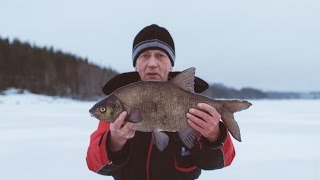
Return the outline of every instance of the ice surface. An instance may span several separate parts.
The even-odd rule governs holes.
[[[113,178],[95,174],[87,169],[85,158],[90,135],[96,128],[98,121],[89,115],[88,110],[95,102],[84,102],[66,99],[30,94],[31,93],[17,94],[13,91],[9,91],[4,95],[0,95],[0,180],[7,180],[31,179],[36,180],[86,180],[111,179]],[[234,115],[241,129],[243,143],[234,141],[236,149],[236,157],[231,166],[223,169],[211,171],[203,171],[199,179],[208,180],[216,179],[223,180],[235,179],[240,180],[281,180],[285,179],[296,180],[320,180],[320,100],[255,100],[251,108]]]

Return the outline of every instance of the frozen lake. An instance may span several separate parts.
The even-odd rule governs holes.
[[[98,121],[89,115],[88,110],[95,102],[85,102],[27,94],[10,94],[8,95],[0,95],[0,180],[7,180],[31,179],[36,180],[70,180],[74,179],[81,180],[104,180],[113,178],[103,176],[93,173],[87,169],[85,158],[90,135],[96,128]],[[236,157],[231,166],[220,170],[210,171],[204,171],[199,179],[208,180],[216,179],[223,180],[235,179],[240,180],[281,180],[285,179],[296,180],[320,180],[320,100],[254,100],[252,108],[234,115],[241,129],[243,142],[234,141],[236,148]]]

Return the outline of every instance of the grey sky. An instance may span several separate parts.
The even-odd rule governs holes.
[[[177,56],[175,70],[182,70],[192,66],[196,67],[196,74],[211,83],[221,83],[235,88],[248,87],[253,87],[265,90],[310,91],[320,91],[320,85],[319,77],[320,55],[320,0],[269,0],[259,1],[255,0],[199,1],[174,1],[170,0],[156,1],[117,1],[95,0],[86,1],[76,0],[0,0],[0,36],[19,39],[40,46],[52,46],[56,49],[75,54],[82,57],[87,57],[90,61],[106,67],[111,67],[119,72],[132,71],[131,52],[133,38],[139,30],[148,25],[155,23],[165,27],[169,30],[175,40]]]

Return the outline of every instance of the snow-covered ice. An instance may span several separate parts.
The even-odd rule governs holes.
[[[85,159],[90,135],[96,128],[98,121],[89,115],[88,110],[94,103],[26,93],[18,94],[12,92],[5,95],[0,95],[0,180],[18,180],[22,179],[43,180],[70,180],[74,179],[81,180],[113,179],[110,177],[98,175],[88,170]],[[223,169],[211,171],[203,171],[199,179],[208,180],[214,179],[225,180],[233,179],[242,180],[281,180],[285,179],[296,180],[320,180],[320,100],[254,100],[251,108],[235,115],[241,129],[243,142],[234,141],[236,148],[236,158],[231,166]]]

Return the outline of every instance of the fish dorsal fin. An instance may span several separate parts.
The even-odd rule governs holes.
[[[170,82],[174,85],[180,88],[189,92],[194,92],[195,74],[195,69],[196,68],[192,67],[185,70],[174,77]]]

